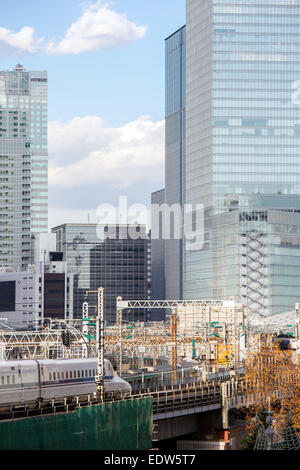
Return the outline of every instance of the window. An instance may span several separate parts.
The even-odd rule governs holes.
[[[12,384],[15,384],[15,375],[13,375],[12,378]]]
[[[56,374],[57,373],[53,372],[53,380],[56,380]]]
[[[92,375],[92,371],[90,369],[89,371],[89,375],[91,378]]]
[[[49,379],[51,382],[52,378],[52,375],[50,371],[49,375]]]
[[[60,380],[60,372],[58,372],[57,375],[58,380]]]
[[[10,376],[7,376],[7,384],[10,384]]]
[[[76,378],[76,371],[74,371],[74,378]]]
[[[86,369],[85,373],[85,377],[88,377],[88,371]]]
[[[81,376],[83,379],[84,375],[84,370],[82,370],[81,372]]]
[[[73,374],[71,370],[70,372],[70,379],[74,378],[73,377]]]
[[[63,381],[64,379],[64,372],[61,373],[62,379]]]
[[[4,385],[4,376],[1,376],[1,385]]]

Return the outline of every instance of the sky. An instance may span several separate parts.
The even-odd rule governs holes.
[[[117,206],[120,196],[128,196],[128,204],[150,204],[151,192],[164,188],[164,154],[165,58],[164,39],[185,24],[185,0],[105,0],[86,2],[71,0],[16,0],[12,3],[1,0],[0,35],[0,68],[6,70],[20,62],[27,70],[44,70],[48,71],[49,133],[49,228],[65,223],[96,221],[97,208],[104,203]]]

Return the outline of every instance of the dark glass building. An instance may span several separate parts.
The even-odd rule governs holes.
[[[151,298],[151,273],[150,261],[151,255],[149,238],[145,226],[100,226],[96,224],[66,224],[52,229],[57,235],[57,247],[63,252],[68,265],[68,270],[74,274],[74,318],[80,318],[82,314],[82,305],[85,300],[86,290],[96,290],[100,287],[104,287],[104,307],[105,321],[108,326],[116,321],[116,298],[120,296],[125,300],[145,300]],[[135,310],[131,312],[124,312],[129,320],[139,320],[143,321],[148,319],[148,312]],[[96,306],[96,298],[90,297],[90,303]]]

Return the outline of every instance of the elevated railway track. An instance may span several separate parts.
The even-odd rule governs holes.
[[[0,421],[14,420],[32,417],[62,413],[67,413],[75,410],[81,407],[87,407],[115,401],[128,400],[134,400],[147,397],[153,398],[153,420],[162,419],[179,415],[204,412],[213,409],[221,409],[224,396],[224,390],[233,399],[232,403],[238,403],[236,399],[239,395],[240,403],[247,402],[241,399],[243,392],[242,380],[235,382],[231,381],[215,382],[208,384],[183,384],[169,388],[151,389],[145,390],[127,397],[122,397],[111,399],[105,399],[100,404],[95,395],[70,397],[58,400],[52,400],[48,403],[36,402],[29,402],[14,406],[7,407],[0,409]],[[234,397],[231,395],[235,393]]]

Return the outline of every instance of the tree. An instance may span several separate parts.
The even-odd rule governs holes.
[[[251,431],[254,427],[253,420],[253,415],[260,414],[264,411],[273,411],[275,427],[279,429],[283,429],[287,422],[288,416],[291,416],[292,422],[295,427],[299,426],[300,420],[300,395],[299,372],[299,366],[293,359],[293,353],[289,350],[281,350],[279,341],[274,336],[268,335],[260,335],[249,350],[246,360],[246,367],[244,391],[247,395],[255,395],[255,405],[248,411],[248,420],[251,426]]]

